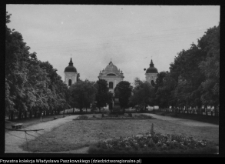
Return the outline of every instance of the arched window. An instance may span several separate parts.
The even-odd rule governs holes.
[[[112,89],[113,89],[113,82],[109,82],[109,88]]]
[[[69,79],[68,84],[70,87],[72,85],[72,81],[73,80]]]

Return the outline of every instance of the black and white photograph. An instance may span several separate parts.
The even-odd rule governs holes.
[[[220,155],[219,149],[220,79],[220,5],[135,5],[49,4],[6,4],[5,47],[5,120],[4,154],[25,154],[34,155],[38,154],[79,155],[162,155]],[[142,163],[138,159],[135,163]]]

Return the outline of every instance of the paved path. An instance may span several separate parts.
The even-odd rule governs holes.
[[[168,116],[163,116],[154,114],[144,113],[144,115],[149,115],[157,119],[163,120],[170,121],[176,124],[181,124],[189,126],[194,126],[209,127],[215,127],[219,128],[219,125],[212,124],[210,123],[206,123],[198,121],[186,119],[178,118],[176,118]]]
[[[31,140],[40,135],[46,132],[48,132],[52,130],[52,129],[60,126],[67,122],[71,121],[78,116],[77,115],[75,116],[69,116],[46,122],[44,122],[24,128],[24,129],[28,130],[29,129],[45,129],[37,132],[28,132],[27,136],[26,134],[25,136],[25,132],[19,131],[9,131],[5,132],[5,153],[30,153],[30,152],[22,150],[23,149],[19,148],[19,145],[21,145],[25,142]],[[79,154],[79,150],[75,150],[71,152],[71,153],[73,153],[77,151],[78,151]],[[70,152],[64,152],[66,153],[70,153]]]

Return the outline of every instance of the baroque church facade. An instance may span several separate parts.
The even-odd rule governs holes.
[[[110,92],[114,93],[114,90],[116,86],[119,82],[123,81],[124,77],[124,76],[121,70],[118,69],[117,66],[115,66],[112,62],[111,60],[110,62],[106,67],[106,68],[101,71],[100,72],[98,78],[101,79],[102,79],[106,80],[108,85],[109,89]]]

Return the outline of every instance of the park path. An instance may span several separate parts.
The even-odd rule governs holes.
[[[188,126],[193,126],[208,127],[212,127],[219,128],[219,125],[212,124],[210,123],[206,123],[198,121],[186,119],[178,118],[176,118],[168,116],[163,116],[155,114],[145,113],[143,114],[145,115],[149,115],[157,119],[164,120],[172,122],[176,124],[180,124]]]
[[[46,122],[42,122],[23,129],[26,130],[41,129],[45,129],[37,132],[32,131],[26,132],[28,133],[26,136],[25,132],[21,131],[9,131],[5,132],[5,153],[30,153],[30,152],[22,150],[19,146],[23,144],[25,142],[34,139],[38,136],[42,134],[50,131],[55,128],[60,126],[70,121],[79,116],[75,115],[77,116],[69,116]],[[83,149],[66,152],[64,153],[82,153],[88,150],[84,148]]]

